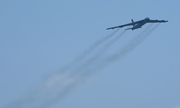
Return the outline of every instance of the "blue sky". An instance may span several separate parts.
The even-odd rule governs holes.
[[[32,106],[42,108],[68,108],[72,107],[91,108],[97,108],[101,107],[106,108],[168,108],[180,108],[180,72],[180,56],[180,42],[179,20],[180,16],[178,13],[180,1],[176,0],[172,1],[138,0],[134,1],[130,0],[116,0],[112,1],[96,0],[87,1],[77,0],[76,1],[64,0],[30,0],[1,0],[0,3],[0,53],[0,107],[5,108],[11,108],[13,102],[15,108],[19,105],[18,101],[27,108]],[[129,23],[133,19],[135,21],[143,19],[146,17],[153,19],[167,20],[170,22],[160,24],[153,32],[134,49],[122,56],[100,68],[93,70],[93,74],[88,77],[76,74],[71,75],[71,72],[79,72],[77,67],[83,67],[82,72],[87,73],[83,70],[90,71],[80,63],[71,64],[78,57],[83,54],[96,42],[111,34],[114,30],[105,30],[108,27]],[[122,47],[132,39],[147,28],[148,24],[142,27],[144,28],[133,31],[128,31],[104,53],[101,55],[98,48],[84,60],[89,58],[95,54],[99,54],[100,56],[96,62],[88,62],[87,66],[101,66],[104,62],[105,58],[117,53],[118,49]],[[76,84],[68,91],[64,97],[56,102],[51,102],[50,107],[45,104],[56,98],[57,92],[65,87],[75,81],[77,79],[81,79],[80,83]],[[62,74],[62,66],[70,65],[71,70]],[[62,83],[52,84],[51,79],[58,81],[64,77],[67,79]],[[21,101],[31,97],[36,99],[32,102]],[[114,36],[122,33],[125,28],[121,28]],[[43,106],[39,107],[37,102],[42,102]],[[48,87],[53,87],[47,92]],[[49,93],[53,97],[48,97]],[[155,26],[156,24],[151,25]]]

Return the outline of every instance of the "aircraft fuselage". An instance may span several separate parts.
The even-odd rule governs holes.
[[[149,21],[149,18],[144,18],[146,19],[142,20],[142,22],[135,25],[131,28],[130,28],[126,30],[132,29],[132,30],[140,28]]]

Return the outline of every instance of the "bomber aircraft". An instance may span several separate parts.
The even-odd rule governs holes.
[[[130,23],[118,26],[107,28],[106,30],[118,28],[122,28],[123,27],[132,25],[133,27],[132,28],[128,28],[125,30],[130,30],[131,29],[132,30],[140,28],[145,24],[148,23],[162,23],[163,22],[164,23],[169,21],[161,20],[150,20],[148,17],[146,18],[145,19],[134,22],[133,19],[131,19],[132,23]]]

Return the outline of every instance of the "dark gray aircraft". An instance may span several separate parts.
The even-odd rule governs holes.
[[[132,23],[130,23],[123,25],[113,27],[107,28],[107,30],[111,29],[120,28],[127,26],[133,25],[132,26],[134,27],[125,29],[128,30],[132,29],[132,30],[140,28],[145,24],[148,23],[162,23],[163,22],[164,23],[169,21],[161,20],[150,20],[148,17],[144,19],[139,21],[134,22],[132,18],[131,22],[132,20]]]

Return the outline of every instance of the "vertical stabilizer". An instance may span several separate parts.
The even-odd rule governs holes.
[[[132,23],[134,23],[134,21],[135,20],[131,19]],[[135,25],[136,24],[132,24],[134,28]]]
[[[134,21],[135,20],[131,19],[132,23],[134,23]]]

